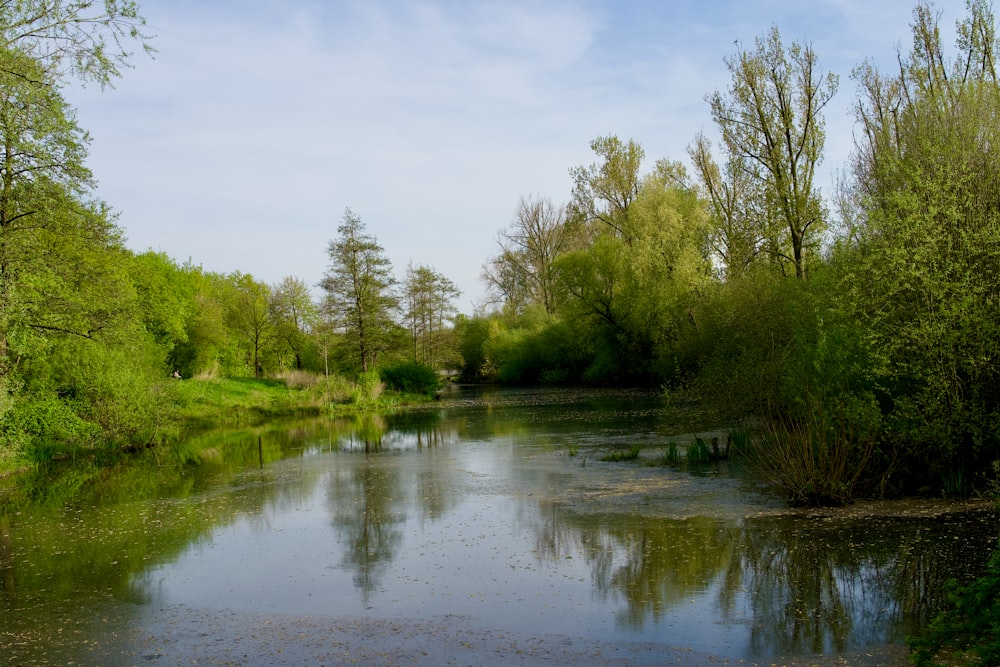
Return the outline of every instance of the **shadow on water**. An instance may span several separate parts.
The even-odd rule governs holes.
[[[255,429],[214,431],[193,435],[177,446],[99,470],[65,469],[24,481],[19,496],[0,508],[0,652],[22,662],[88,661],[84,648],[101,647],[103,657],[142,651],[137,635],[149,640],[149,609],[222,609],[321,616],[342,614],[391,618],[470,617],[486,628],[683,646],[732,658],[830,654],[900,644],[944,604],[944,581],[974,577],[997,541],[997,515],[989,505],[933,502],[862,504],[845,511],[791,511],[723,465],[692,473],[631,463],[600,463],[600,452],[635,443],[654,449],[682,436],[685,428],[669,420],[654,394],[602,391],[486,390],[460,393],[434,406],[397,414],[278,423]]]

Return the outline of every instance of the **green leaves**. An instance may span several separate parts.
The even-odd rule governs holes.
[[[725,61],[733,80],[726,94],[717,92],[709,97],[713,119],[721,130],[728,153],[736,160],[745,160],[753,165],[752,173],[763,185],[762,192],[770,215],[781,221],[788,235],[786,239],[771,238],[768,251],[776,255],[782,255],[793,264],[796,277],[806,277],[806,253],[811,235],[820,235],[825,225],[824,213],[818,194],[813,185],[816,165],[821,161],[825,136],[822,113],[839,86],[837,77],[829,73],[824,75],[818,71],[818,60],[811,47],[794,43],[786,50],[776,26],[767,35],[757,38],[753,52],[741,49]],[[703,180],[709,175],[706,170],[702,176]]]
[[[398,307],[398,299],[392,288],[395,282],[391,269],[391,263],[374,237],[366,233],[364,223],[350,209],[346,209],[342,223],[338,228],[338,237],[330,242],[328,252],[331,264],[321,285],[326,293],[326,310],[337,326],[343,329],[363,372],[374,369],[379,354],[390,347],[395,326],[393,317]]]

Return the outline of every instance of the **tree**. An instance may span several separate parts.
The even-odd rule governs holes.
[[[634,233],[630,226],[628,212],[630,205],[638,195],[640,182],[639,171],[645,154],[640,145],[631,140],[624,144],[614,134],[604,137],[599,137],[591,142],[591,149],[603,160],[586,167],[581,166],[569,170],[574,182],[572,201],[569,207],[568,217],[577,224],[604,226],[627,243],[631,243]]]
[[[403,300],[404,314],[410,333],[412,348],[412,360],[433,366],[437,366],[455,355],[446,353],[444,349],[445,337],[449,330],[447,325],[452,324],[457,311],[453,302],[461,293],[451,280],[424,265],[414,267],[411,263],[408,267],[403,289]]]
[[[389,348],[394,327],[393,316],[398,308],[398,299],[393,290],[395,280],[392,275],[391,263],[374,237],[366,233],[362,220],[348,208],[338,229],[338,237],[329,243],[328,250],[330,265],[320,286],[326,293],[325,308],[328,315],[344,333],[348,343],[354,350],[362,372],[367,372],[375,367],[379,354]]]
[[[554,206],[550,200],[539,197],[521,197],[515,210],[515,218],[508,230],[499,232],[498,244],[501,252],[485,266],[483,275],[489,287],[500,295],[506,307],[513,312],[520,312],[529,304],[539,304],[551,315],[556,311],[558,285],[555,261],[569,245],[569,229],[566,223],[564,208]]]
[[[273,334],[274,324],[270,307],[271,293],[268,285],[255,281],[251,275],[236,273],[230,278],[235,289],[227,305],[226,321],[229,327],[243,343],[247,366],[252,366],[254,377],[262,377],[264,372],[262,355],[270,342]]]
[[[739,278],[766,250],[768,240],[781,236],[769,224],[772,218],[767,213],[759,166],[744,156],[730,155],[721,170],[712,155],[711,142],[700,132],[688,150],[702,192],[708,203],[712,222],[708,237],[714,260],[721,275],[728,280]]]
[[[913,48],[907,57],[900,56],[898,73],[887,77],[867,62],[855,71],[861,92],[856,111],[861,127],[853,161],[856,203],[864,213],[843,286],[856,321],[864,323],[866,338],[878,362],[871,371],[885,395],[883,402],[892,419],[894,442],[905,444],[923,472],[967,480],[971,469],[985,465],[1000,449],[995,425],[1000,417],[1000,352],[996,345],[1000,332],[996,312],[1000,270],[1000,122],[995,111],[1000,103],[1000,91],[994,66],[997,50],[994,18],[985,0],[967,2],[968,16],[958,24],[958,56],[949,60],[941,43],[937,17],[926,3],[914,9]]]
[[[131,55],[127,48],[128,42],[138,42],[147,53],[153,53],[148,34],[144,32],[146,23],[140,13],[139,2],[134,0],[0,0],[0,48],[17,51],[37,64],[49,79],[60,80],[74,75],[84,81],[94,81],[103,86],[120,76],[122,68],[128,67]]]
[[[668,372],[650,361],[664,359],[666,349],[678,334],[680,323],[690,317],[687,308],[690,297],[709,277],[705,238],[705,212],[696,192],[686,184],[687,178],[680,164],[659,160],[653,172],[639,179],[635,195],[622,217],[628,220],[628,239],[606,224],[596,228],[591,245],[562,254],[557,262],[561,288],[568,294],[563,315],[578,325],[584,323],[593,328],[594,364],[588,375],[588,379],[650,379]]]
[[[821,159],[825,135],[822,112],[838,88],[838,78],[831,73],[824,76],[817,70],[817,58],[812,48],[794,42],[786,52],[777,27],[773,27],[768,35],[757,38],[753,53],[742,49],[724,60],[732,77],[731,87],[725,94],[717,92],[709,97],[713,119],[719,127],[730,155],[738,159],[745,159],[761,168],[757,178],[762,179],[769,211],[782,222],[788,235],[787,245],[774,238],[769,250],[793,263],[796,277],[806,278],[806,251],[812,234],[820,234],[825,221],[823,207],[814,183],[815,169]]]
[[[272,291],[270,308],[276,336],[293,356],[295,370],[303,369],[303,354],[308,342],[308,334],[318,318],[318,310],[305,282],[291,276],[286,276]]]

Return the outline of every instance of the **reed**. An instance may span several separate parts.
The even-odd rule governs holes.
[[[781,491],[793,505],[843,505],[853,500],[861,491],[862,481],[875,453],[875,438],[872,433],[853,424],[841,414],[836,418],[820,407],[797,419],[774,416],[768,423],[762,436],[755,442],[741,444],[747,453],[745,465],[765,483]]]

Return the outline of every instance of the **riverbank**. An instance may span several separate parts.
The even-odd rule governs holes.
[[[172,388],[176,419],[184,426],[208,426],[257,423],[266,419],[297,416],[305,417],[332,414],[338,415],[369,411],[376,412],[424,403],[433,400],[431,396],[398,392],[379,387],[366,389],[338,377],[325,378],[318,376],[292,376],[285,378],[269,379],[247,378],[219,378],[180,380]]]
[[[110,468],[139,451],[157,449],[185,438],[188,434],[214,428],[249,427],[259,426],[273,420],[330,416],[340,417],[370,413],[382,413],[432,402],[432,396],[387,390],[380,386],[366,390],[342,378],[295,374],[272,379],[242,378],[195,378],[172,381],[163,388],[157,428],[150,440],[128,443],[110,442],[85,445],[78,442],[41,443],[20,451],[0,452],[0,501],[14,493],[20,480],[55,465],[78,480],[99,475],[102,469]]]

